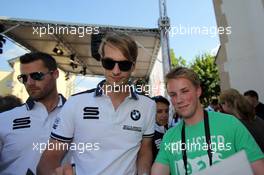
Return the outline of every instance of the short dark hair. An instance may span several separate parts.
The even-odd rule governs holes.
[[[212,105],[218,105],[218,99],[212,99],[211,102]]]
[[[3,97],[0,97],[0,112],[4,112],[12,109],[15,107],[22,105],[22,103],[21,99],[13,95],[7,95]]]
[[[244,96],[247,96],[254,97],[258,100],[259,99],[258,94],[256,91],[252,90],[247,90],[249,91],[244,92]]]
[[[55,59],[50,55],[46,53],[40,52],[30,52],[32,53],[27,53],[20,57],[20,62],[21,64],[25,64],[33,62],[33,61],[42,60],[45,66],[46,67],[50,70],[56,70],[57,68],[57,64]]]
[[[151,98],[157,103],[160,102],[165,104],[169,106],[171,104],[169,102],[165,97],[161,96],[155,96]]]

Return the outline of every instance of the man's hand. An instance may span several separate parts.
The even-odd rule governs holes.
[[[75,175],[74,168],[73,169],[72,165],[68,165],[70,164],[66,165],[56,168],[54,173],[51,175]]]
[[[61,162],[67,150],[63,149],[54,149],[50,150],[46,149],[42,155],[38,164],[37,169],[37,175],[53,175],[56,169],[56,168],[61,166]],[[62,145],[66,143],[62,142],[61,142],[54,139],[50,139],[50,144],[57,145]],[[58,173],[62,170],[58,169]],[[68,144],[67,142],[66,144]],[[66,169],[68,169],[67,167]],[[63,174],[63,171],[62,172]]]
[[[137,165],[138,171],[138,175],[146,175],[150,174],[152,162],[152,138],[143,138],[141,142],[141,146],[139,152],[138,151]]]

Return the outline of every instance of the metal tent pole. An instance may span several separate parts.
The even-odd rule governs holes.
[[[162,51],[163,68],[163,72],[165,76],[170,70],[171,68],[170,52],[169,41],[169,35],[170,23],[169,19],[167,15],[166,2],[166,0],[159,0],[160,17],[158,21],[158,25],[159,25],[161,41]]]

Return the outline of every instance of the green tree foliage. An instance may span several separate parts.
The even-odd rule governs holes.
[[[170,53],[171,63],[172,68],[179,67],[177,66],[182,66],[186,67],[187,63],[186,65],[186,60],[181,57],[181,56],[178,58],[176,58],[175,54],[173,49],[170,49]]]
[[[201,85],[203,93],[202,92],[201,101],[204,106],[205,106],[209,105],[210,101],[210,99],[219,95],[220,91],[220,82],[219,73],[217,67],[215,63],[215,58],[212,56],[208,54],[202,54],[204,55],[196,56],[196,57],[194,61],[191,65],[190,68],[191,68],[198,74],[201,81]]]

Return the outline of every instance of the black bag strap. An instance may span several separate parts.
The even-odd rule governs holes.
[[[205,132],[206,142],[208,147],[207,152],[209,160],[209,163],[211,167],[212,165],[212,154],[211,145],[210,130],[209,123],[208,112],[204,110],[204,124]],[[181,140],[182,156],[185,170],[185,174],[187,175],[187,158],[186,145],[184,148],[183,145],[185,145],[186,140],[185,133],[185,123],[183,120],[183,124],[181,134]]]

